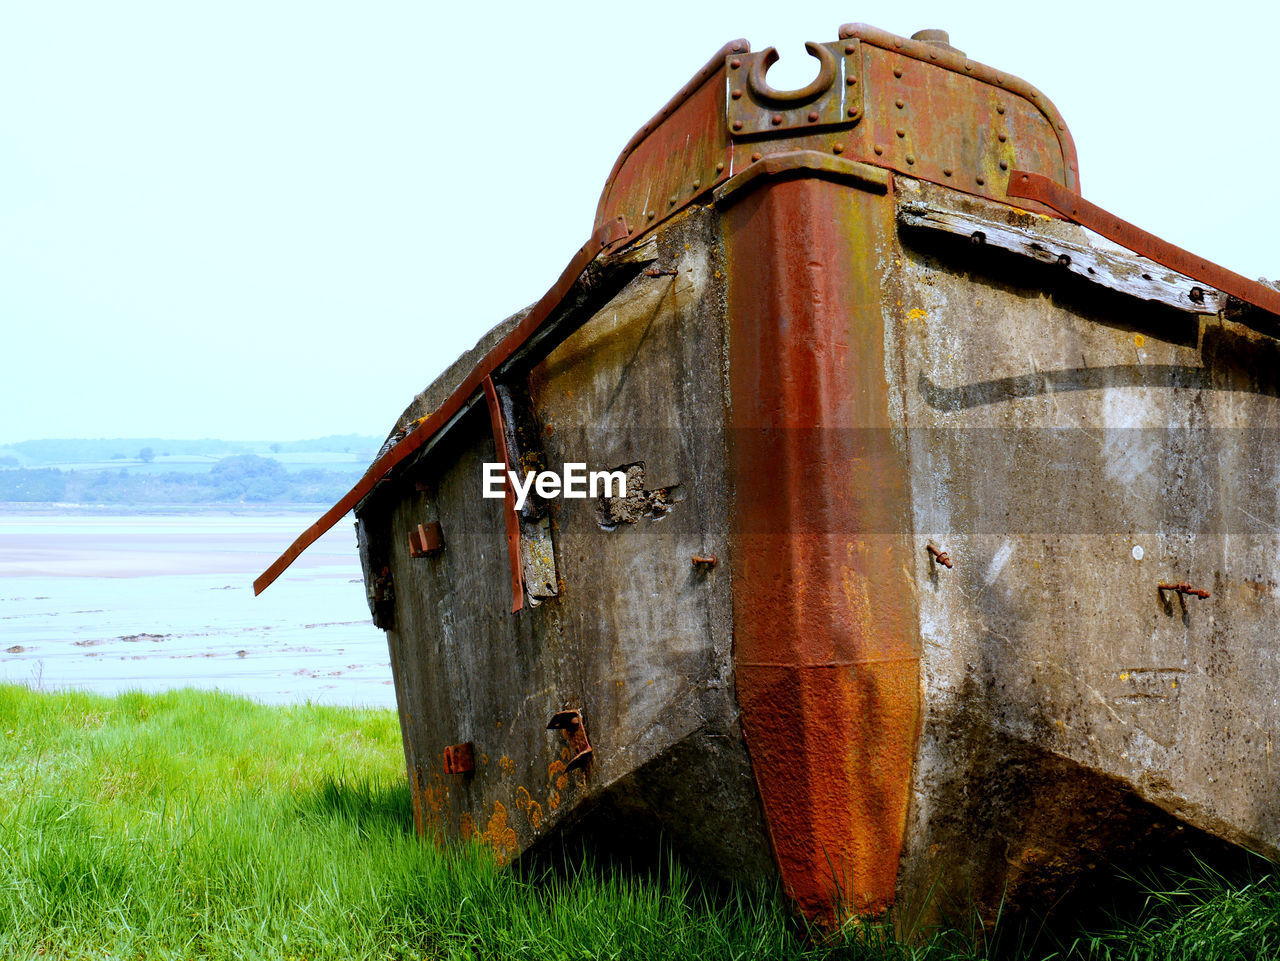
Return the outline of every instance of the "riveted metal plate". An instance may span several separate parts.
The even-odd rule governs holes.
[[[767,70],[779,58],[775,48],[770,47],[758,53],[737,54],[726,58],[727,122],[734,139],[775,133],[849,126],[857,122],[862,112],[859,41],[855,39],[824,44],[806,43],[806,48],[819,64],[818,75],[806,87],[788,91],[775,90],[767,83]]]

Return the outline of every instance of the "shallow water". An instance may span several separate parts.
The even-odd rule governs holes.
[[[220,689],[270,703],[314,702],[395,707],[385,635],[370,622],[351,523],[341,522],[307,551],[272,587],[255,599],[251,582],[314,518],[313,513],[231,513],[202,512],[126,515],[83,512],[66,514],[0,513],[0,679],[47,689],[78,688],[109,694],[125,690],[155,691],[188,686]]]

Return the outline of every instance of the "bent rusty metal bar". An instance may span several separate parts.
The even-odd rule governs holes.
[[[1013,197],[1032,199],[1054,209],[1065,217],[1159,264],[1224,292],[1254,306],[1280,316],[1280,292],[1191,253],[1116,216],[1048,178],[1028,171],[1013,170],[1007,192]]]
[[[520,524],[515,505],[514,494],[507,473],[511,468],[501,407],[491,376],[486,376],[482,383],[490,421],[495,449],[503,466],[504,476],[504,488],[503,509],[511,575],[512,613],[516,613],[523,608],[524,596],[523,570],[520,541]]]
[[[725,192],[723,218],[728,286],[729,350],[729,471],[735,494],[731,561],[735,677],[743,731],[783,884],[799,910],[820,924],[836,924],[852,914],[879,914],[894,902],[921,711],[919,676],[920,642],[910,564],[908,470],[890,423],[879,263],[895,239],[894,199],[885,186],[805,168],[803,156],[795,164],[776,163],[746,189]]]
[[[255,596],[260,594],[277,579],[303,551],[329,530],[399,464],[429,441],[457,414],[465,408],[487,378],[513,355],[549,318],[588,266],[603,249],[618,238],[627,236],[625,223],[612,219],[597,227],[588,242],[576,253],[558,279],[522,320],[480,360],[462,382],[434,412],[418,421],[408,434],[375,461],[356,485],[291,544],[289,548],[254,581]]]

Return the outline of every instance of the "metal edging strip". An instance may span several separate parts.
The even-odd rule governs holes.
[[[511,485],[504,484],[503,510],[510,567],[512,594],[512,614],[523,608],[524,592],[520,539],[520,526]],[[491,376],[486,376],[482,383],[496,451],[505,472],[510,470],[511,465],[507,450],[506,434],[500,402]]]

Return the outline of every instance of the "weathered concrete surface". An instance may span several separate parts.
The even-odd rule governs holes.
[[[906,234],[884,277],[887,377],[909,440],[916,551],[912,560],[920,610],[926,715],[916,763],[913,805],[900,883],[904,899],[918,903],[935,881],[962,903],[971,893],[991,913],[1004,895],[1014,902],[1061,891],[1087,863],[1152,832],[1154,808],[1231,841],[1275,857],[1280,839],[1280,798],[1271,761],[1278,706],[1276,557],[1280,549],[1277,501],[1280,351],[1275,341],[1213,316],[1193,317],[1076,283],[1042,267],[962,243],[921,244]],[[1087,245],[1083,229],[899,180],[899,202],[931,198],[999,222],[1015,222]],[[1156,590],[1159,583],[1189,582],[1212,593],[1208,600]],[[948,551],[955,568],[944,570],[925,552],[926,543]]]
[[[504,600],[510,593],[501,501],[481,499],[481,463],[497,459],[483,411],[474,411],[437,448],[360,511],[372,570],[382,543],[394,578],[394,626],[388,631],[418,824],[426,834],[479,839],[508,861],[562,824],[595,807],[646,812],[677,851],[736,876],[769,877],[773,868],[738,724],[733,688],[728,565],[704,569],[691,564],[692,555],[724,555],[729,503],[724,473],[722,380],[724,307],[714,213],[698,207],[659,235],[655,276],[639,273],[595,312],[562,320],[567,336],[527,372],[528,397],[541,430],[543,463],[585,462],[590,470],[623,468],[650,491],[665,491],[634,504],[564,499],[548,503],[561,595],[513,616]],[[587,770],[565,771],[568,750],[561,734],[544,730],[552,714],[567,707],[582,710],[594,754]],[[425,520],[441,521],[446,548],[438,557],[410,559],[404,533]],[[477,769],[474,775],[445,775],[440,760],[446,744],[474,741]],[[405,423],[431,406],[427,397],[405,413]]]

